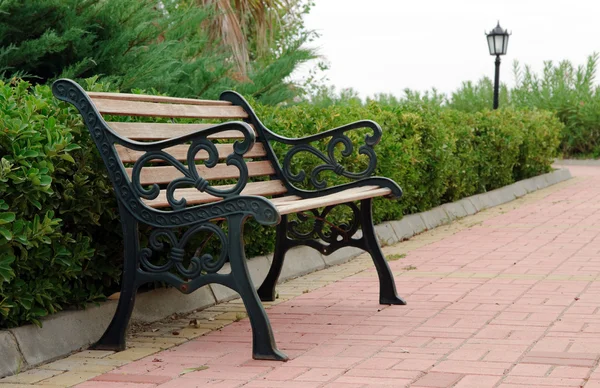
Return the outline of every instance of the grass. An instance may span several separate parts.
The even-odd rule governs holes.
[[[237,322],[245,318],[246,318],[247,315],[244,313],[237,312],[235,317],[234,322]]]
[[[405,258],[406,256],[406,254],[404,253],[402,254],[391,254],[386,256],[387,260],[389,261],[393,261]]]

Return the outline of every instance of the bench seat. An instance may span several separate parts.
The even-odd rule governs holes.
[[[271,198],[270,201],[274,204],[280,215],[288,214],[311,209],[329,206],[336,204],[383,196],[391,195],[391,189],[372,185],[367,185],[315,198],[303,198],[293,195]],[[287,191],[282,182],[277,180],[257,182],[247,183],[246,189],[242,190],[241,195],[252,195],[269,196],[281,194]],[[209,194],[200,192],[194,188],[180,189],[174,192],[176,197],[184,197],[189,205],[193,205],[220,201],[221,197],[216,197]],[[144,203],[153,208],[160,208],[169,207],[167,200],[166,190],[162,190],[156,199],[150,200],[144,200]],[[215,186],[223,189],[233,187],[233,185],[224,185],[222,186]]]

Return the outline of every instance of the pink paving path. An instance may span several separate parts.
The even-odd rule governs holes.
[[[250,327],[247,319],[181,345],[132,363],[78,385],[82,388],[137,387],[187,388],[192,387],[314,387],[347,388],[370,387],[573,387],[600,388],[600,372],[597,368],[600,355],[600,279],[586,280],[582,275],[599,276],[600,269],[600,167],[570,167],[572,174],[585,179],[532,204],[526,205],[436,242],[410,252],[407,258],[390,263],[397,272],[409,262],[421,271],[442,272],[449,276],[402,275],[396,278],[398,292],[409,301],[407,306],[381,306],[377,304],[377,281],[372,269],[275,306],[268,311],[279,347],[292,358],[286,363],[251,360]],[[181,375],[182,370],[202,365],[209,368]],[[460,274],[475,274],[467,279]]]

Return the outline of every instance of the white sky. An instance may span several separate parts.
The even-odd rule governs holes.
[[[446,94],[459,87],[462,81],[479,79],[485,75],[493,79],[494,59],[489,53],[484,33],[494,28],[499,20],[502,27],[512,32],[509,43],[507,55],[502,57],[500,81],[513,85],[512,64],[516,58],[521,64],[529,64],[536,72],[542,69],[543,61],[568,59],[576,65],[584,64],[587,57],[595,51],[600,53],[600,0],[346,0],[316,0],[316,5],[305,19],[307,28],[318,31],[322,36],[312,44],[329,63],[330,69],[326,73],[330,83],[339,88],[351,87],[359,91],[362,97],[380,92],[403,95],[403,89],[427,90],[433,87]]]

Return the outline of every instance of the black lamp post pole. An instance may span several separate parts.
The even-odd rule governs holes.
[[[493,109],[497,109],[499,105],[499,87],[500,65],[501,61],[500,59],[500,55],[496,55],[495,66],[495,80],[494,84],[493,101]]]

